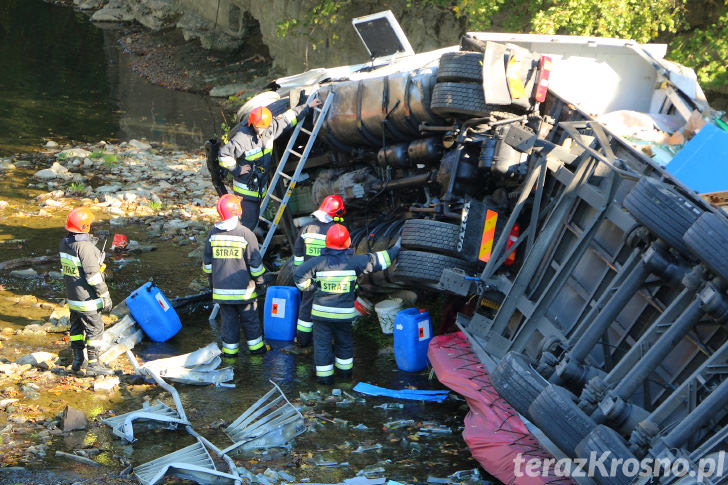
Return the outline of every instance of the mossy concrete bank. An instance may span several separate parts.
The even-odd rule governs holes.
[[[456,18],[454,14],[425,3],[402,0],[387,2],[369,0],[346,3],[336,10],[318,15],[316,24],[310,23],[312,10],[320,4],[320,0],[273,0],[264,2],[256,0],[112,0],[93,14],[92,21],[136,21],[154,31],[174,27],[181,29],[186,39],[198,38],[204,48],[222,50],[236,50],[251,42],[259,42],[262,48],[266,48],[274,60],[274,66],[283,73],[292,74],[316,67],[343,65],[368,61],[367,53],[351,24],[352,18],[389,9],[393,11],[415,50],[419,52],[455,44],[465,29],[465,20]],[[80,5],[95,8],[94,2],[88,3],[76,0]]]

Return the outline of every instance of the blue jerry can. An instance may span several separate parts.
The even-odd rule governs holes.
[[[432,336],[432,327],[430,317],[427,312],[421,312],[415,308],[408,308],[397,313],[394,323],[394,348],[395,360],[399,369],[410,372],[417,372],[425,369],[429,362],[427,355],[428,346]]]
[[[151,340],[157,342],[164,342],[177,334],[182,326],[179,316],[162,292],[151,282],[147,282],[126,298],[126,303],[132,316]]]
[[[266,339],[286,341],[291,341],[295,338],[300,298],[300,293],[298,289],[294,287],[282,286],[272,286],[267,288],[264,310],[264,335]]]

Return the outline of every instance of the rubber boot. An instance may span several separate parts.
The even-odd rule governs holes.
[[[297,330],[296,332],[295,343],[297,347],[301,348],[305,348],[311,346],[312,342],[312,332],[304,332]]]
[[[73,355],[73,359],[71,367],[72,372],[77,373],[83,368],[85,369],[87,366],[83,348],[72,348]]]
[[[270,348],[269,344],[264,344],[263,346],[255,350],[250,350],[250,354],[255,355],[265,354]]]
[[[93,349],[88,349],[88,366],[86,370],[86,374],[90,376],[109,375],[113,375],[114,373],[113,369],[112,369],[98,359],[99,354],[97,350]]]
[[[316,379],[318,384],[325,385],[333,385],[334,383],[334,378],[333,374],[328,376],[317,376]]]
[[[351,380],[352,376],[352,369],[340,369],[336,366],[335,371],[337,377],[343,380]]]

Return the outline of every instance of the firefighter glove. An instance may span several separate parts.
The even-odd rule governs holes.
[[[102,300],[102,311],[107,313],[111,311],[113,307],[112,300],[111,300],[109,292],[108,291],[100,295],[100,297]]]

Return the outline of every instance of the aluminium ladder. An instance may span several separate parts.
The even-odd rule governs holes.
[[[283,155],[280,160],[276,170],[261,204],[259,220],[269,224],[265,239],[260,248],[261,257],[265,255],[295,186],[299,180],[303,168],[325,119],[334,97],[334,93],[330,92],[321,108],[314,108],[314,125],[311,131],[303,128],[303,120],[295,126]],[[272,221],[267,219],[263,215],[271,199],[278,202],[279,206]],[[288,179],[288,186],[282,199],[273,194],[280,178]],[[299,159],[293,175],[288,175],[283,171],[291,154]],[[295,150],[296,142],[301,131],[310,136],[301,154]],[[317,90],[308,99],[313,99],[318,95]]]

